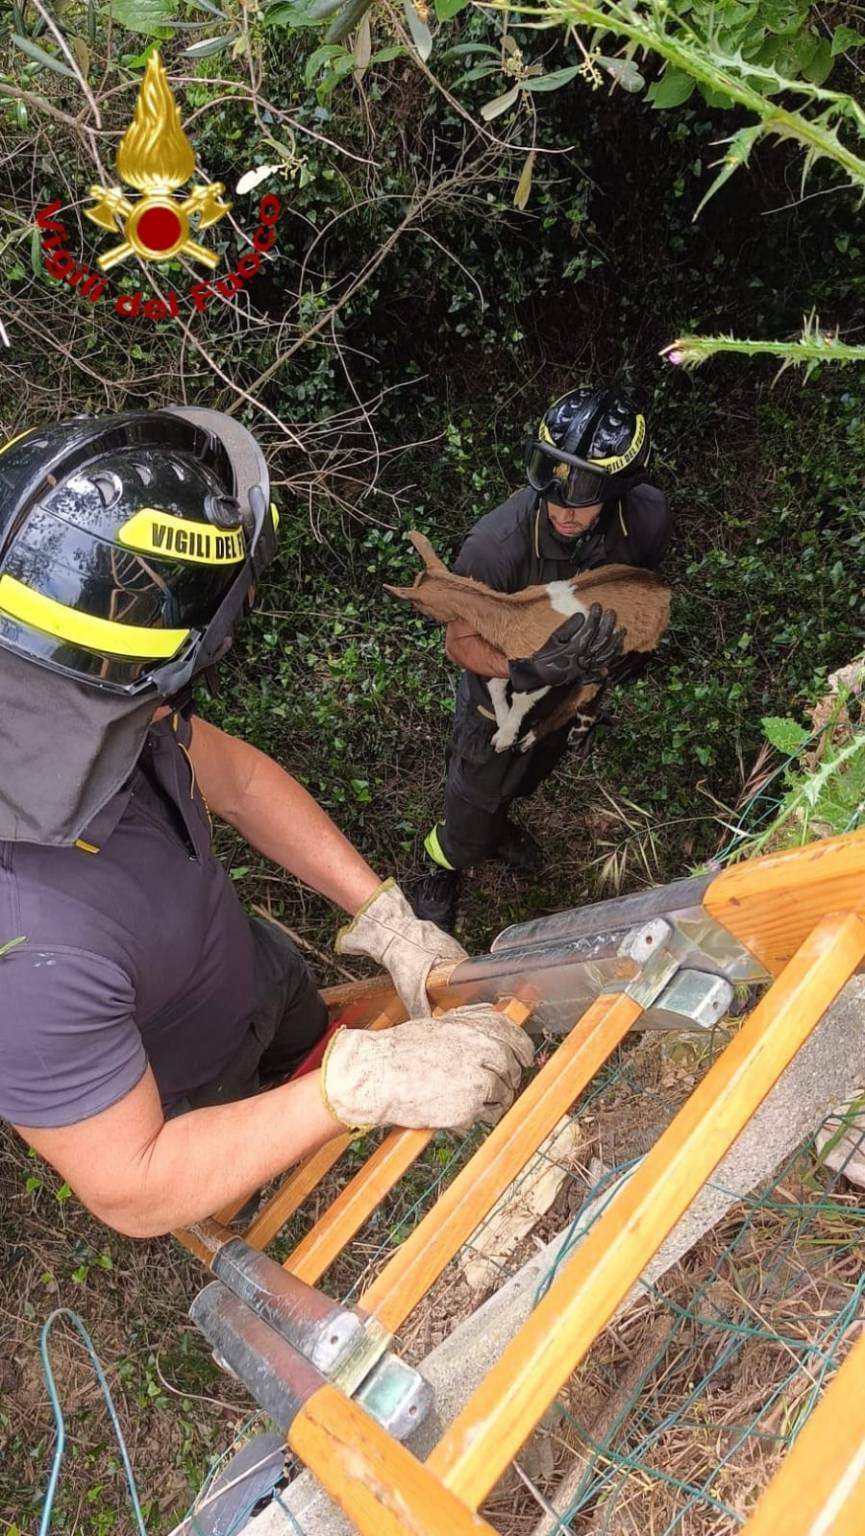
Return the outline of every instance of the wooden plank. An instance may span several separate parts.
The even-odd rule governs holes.
[[[284,1261],[284,1268],[310,1284],[316,1284],[326,1270],[430,1142],[435,1131],[398,1129],[392,1131],[332,1203],[324,1214]],[[529,1017],[531,1011],[523,1004],[512,999],[500,1009],[513,1022],[522,1026]]]
[[[764,1493],[742,1536],[858,1536],[865,1527],[865,1337],[863,1333],[832,1381],[788,1453],[786,1459]]]
[[[497,1536],[493,1528],[443,1487],[414,1456],[349,1399],[331,1385],[320,1389],[302,1406],[288,1434],[289,1445],[314,1474],[323,1487],[364,1536]]]
[[[865,829],[856,832],[768,855],[732,866],[714,878],[703,898],[704,910],[717,920],[755,955],[773,975],[777,975],[825,913],[850,912],[865,917]]]
[[[826,917],[810,935],[665,1132],[570,1259],[565,1262],[540,1303],[440,1441],[427,1464],[473,1509],[489,1492],[629,1290],[842,987],[865,956],[865,924],[857,915]]]
[[[243,1236],[252,1246],[262,1249],[268,1245],[336,1163],[350,1144],[352,1137],[348,1134],[340,1134],[297,1166],[257,1214]],[[386,1008],[374,1018],[368,1027],[373,1030],[391,1027],[405,1019],[405,1009],[394,992]]]
[[[389,1332],[395,1332],[526,1163],[605,1061],[642,1011],[627,994],[602,996],[592,1004],[542,1070],[537,1074],[469,1162],[361,1297],[359,1305],[376,1317]]]

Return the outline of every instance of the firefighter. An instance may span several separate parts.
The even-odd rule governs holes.
[[[666,497],[646,473],[651,444],[645,417],[619,389],[580,387],[568,391],[548,409],[526,451],[526,485],[485,516],[469,532],[453,568],[456,573],[476,579],[499,591],[513,593],[530,585],[565,580],[579,572],[613,562],[654,569],[659,565],[669,538],[670,519]],[[530,749],[497,753],[490,742],[496,727],[486,683],[489,678],[511,679],[514,665],[461,620],[447,625],[445,644],[448,657],[463,670],[457,689],[456,712],[446,755],[445,811],[424,840],[429,865],[408,891],[415,912],[450,932],[454,922],[462,870],[496,858],[521,874],[538,873],[543,867],[543,854],[535,839],[509,815],[513,801],[530,796],[549,777],[567,749],[570,727],[552,732]],[[612,613],[568,621],[535,657],[518,663],[521,690],[553,685],[532,713],[532,723],[555,709],[573,680],[604,676],[620,647]]]
[[[430,1018],[425,981],[434,962],[464,957],[457,942],[415,916],[394,881],[382,881],[300,784],[265,754],[194,716],[191,683],[221,662],[277,542],[264,456],[248,430],[219,412],[182,407],[71,421],[23,433],[0,451],[0,1105],[0,1114],[56,1169],[97,1217],[130,1236],[148,1237],[197,1220],[243,1197],[348,1126],[458,1127],[498,1117],[511,1102],[532,1052],[524,1033],[485,1005]],[[329,1028],[326,1008],[303,959],[275,926],[247,918],[210,845],[210,814],[234,826],[255,848],[350,914],[338,947],[388,967],[410,1021],[381,1033]]]

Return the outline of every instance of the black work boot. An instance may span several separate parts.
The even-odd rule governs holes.
[[[431,921],[445,932],[452,933],[454,929],[457,903],[461,884],[461,876],[459,871],[435,867],[405,887],[405,893],[410,906],[418,918]]]
[[[495,857],[503,862],[517,873],[531,875],[540,873],[544,866],[544,856],[541,847],[535,838],[523,827],[507,818],[504,827],[504,831],[496,849]]]

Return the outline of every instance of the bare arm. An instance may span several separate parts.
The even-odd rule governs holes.
[[[212,812],[233,826],[254,848],[353,915],[382,882],[308,792],[278,764],[257,749],[196,717],[194,721],[190,754],[200,786]]]
[[[148,1068],[136,1088],[108,1109],[78,1124],[56,1129],[16,1127],[20,1135],[59,1172],[94,1215],[124,1235],[140,1239],[158,1236],[214,1213],[229,1202],[239,1200],[345,1129],[325,1109],[319,1089],[319,1071],[255,1097],[222,1106],[200,1109],[165,1122],[153,1074]]]
[[[446,628],[445,643],[446,654],[454,663],[479,676],[507,679],[509,675],[508,660],[504,653],[484,640],[466,621],[457,620],[449,622]]]

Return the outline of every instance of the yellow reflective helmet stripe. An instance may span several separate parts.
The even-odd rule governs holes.
[[[133,550],[185,563],[224,565],[242,563],[246,554],[243,530],[239,527],[223,530],[209,523],[190,521],[158,508],[141,508],[119,530],[117,536],[120,543]]]
[[[644,417],[639,413],[636,418],[636,425],[633,439],[624,454],[603,458],[592,457],[587,462],[604,468],[613,473],[618,472],[628,467],[637,456],[644,443],[646,434],[646,426]]]
[[[156,660],[172,658],[189,636],[189,629],[163,629],[132,625],[88,615],[34,591],[7,573],[0,576],[0,613],[31,627],[82,648],[105,654],[134,659]]]
[[[0,456],[4,453],[16,443],[20,441],[35,429],[31,428],[23,431],[8,440],[0,446]]]
[[[424,848],[431,859],[438,865],[449,871],[453,871],[454,867],[448,860],[442,851],[438,836],[438,825],[434,825],[424,840]]]

